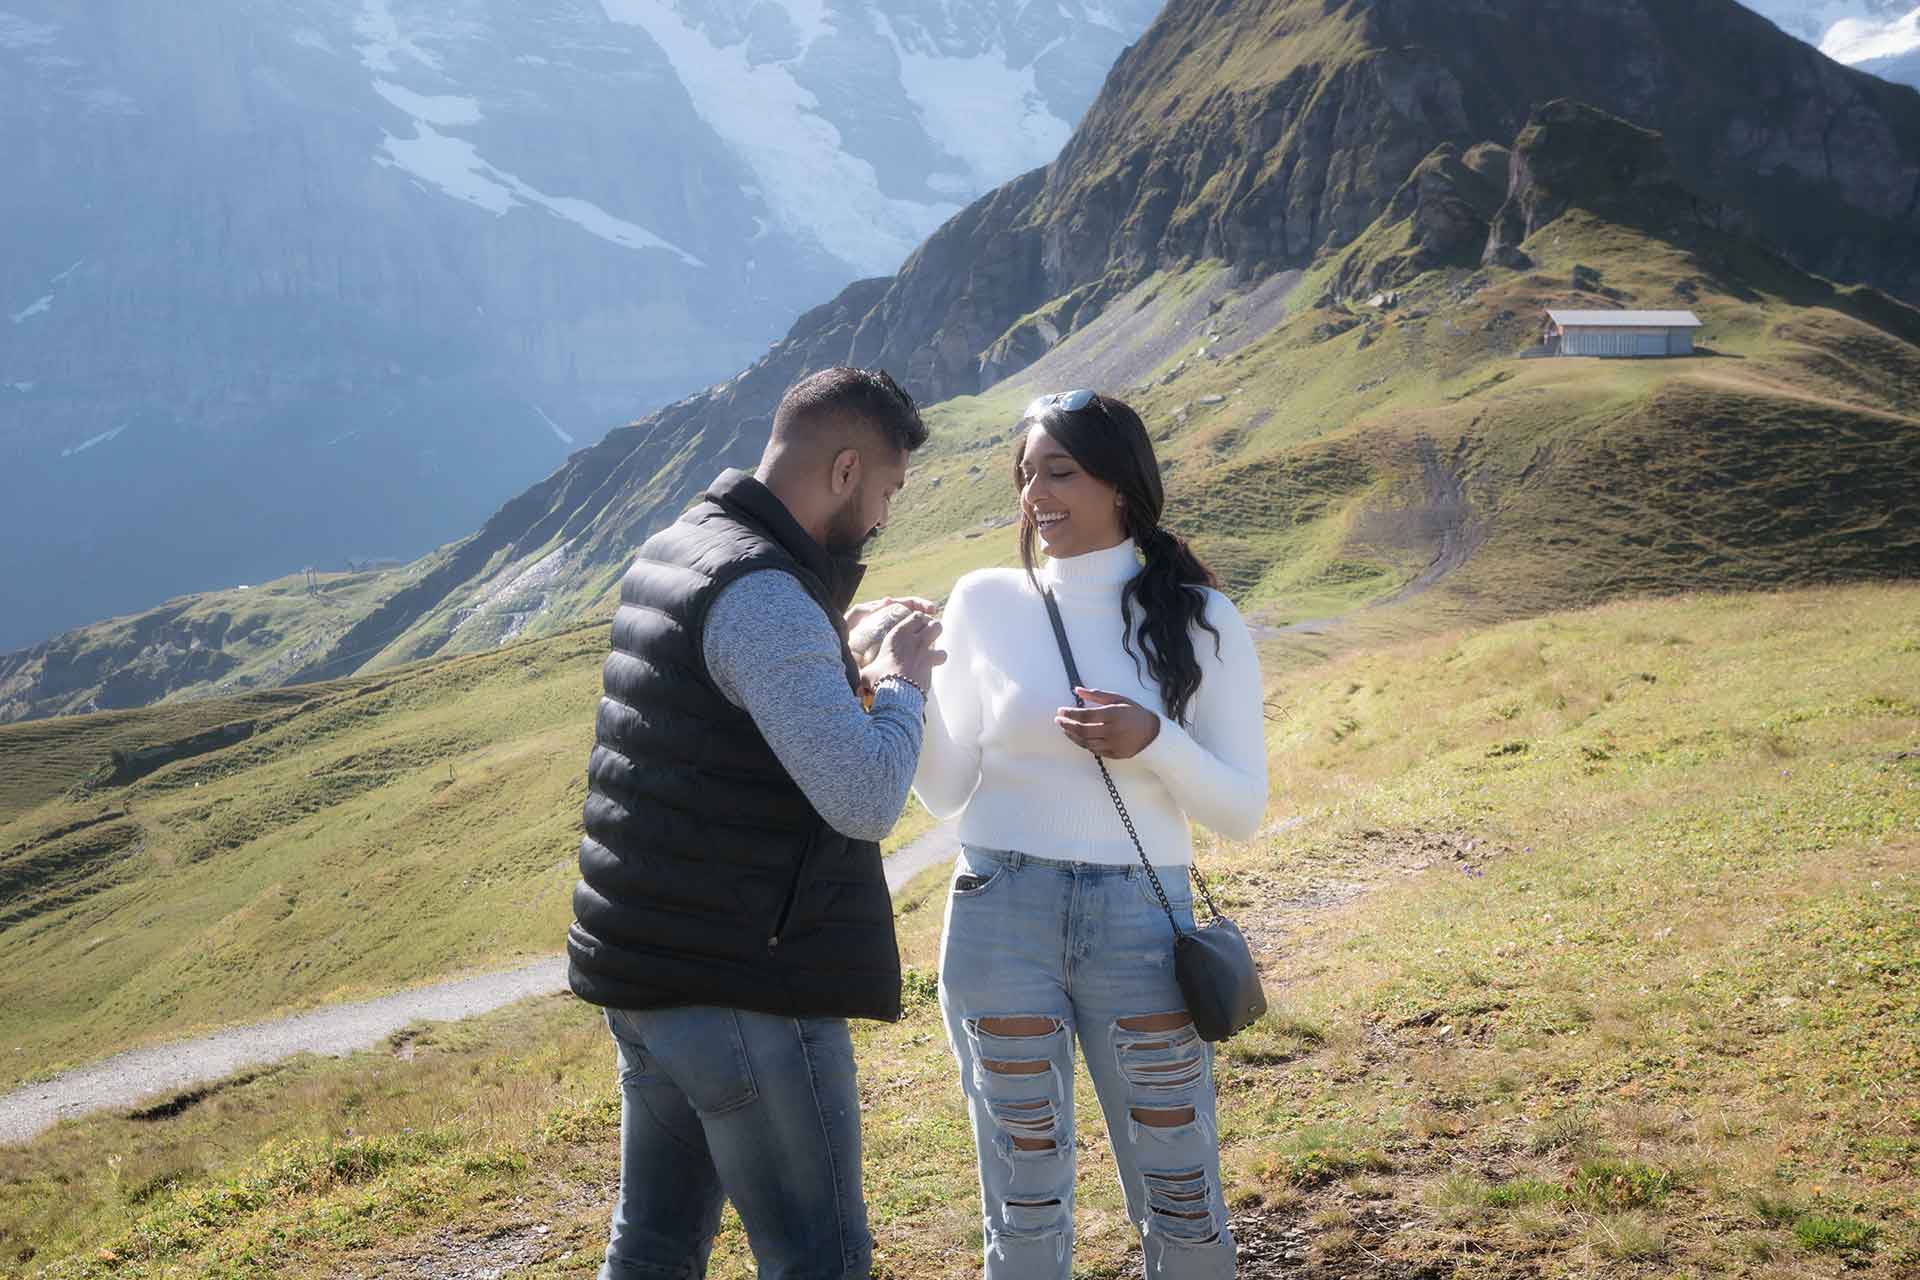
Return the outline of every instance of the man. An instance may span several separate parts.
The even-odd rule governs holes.
[[[896,626],[864,673],[847,648],[848,607],[863,570],[851,557],[885,522],[911,453],[928,435],[911,398],[884,373],[835,367],[803,379],[782,399],[757,473],[726,472],[676,524],[649,539],[623,581],[597,722],[568,950],[570,987],[603,1008],[617,1046],[623,1095],[621,1183],[602,1280],[704,1276],[724,1198],[736,1205],[765,1280],[867,1277],[871,1251],[862,1192],[858,1101],[848,1017],[896,1020],[900,1013],[900,964],[878,844],[902,811],[916,765],[939,624],[923,609]],[[861,709],[861,687],[874,690],[870,715]]]

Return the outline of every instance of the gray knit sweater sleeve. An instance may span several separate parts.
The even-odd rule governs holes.
[[[778,758],[825,821],[850,838],[879,841],[892,829],[904,807],[922,744],[923,705],[921,695],[896,681],[882,686],[868,715],[848,686],[839,635],[823,610],[793,575],[774,569],[747,574],[722,589],[710,610],[701,641],[709,673],[728,700],[749,713]]]

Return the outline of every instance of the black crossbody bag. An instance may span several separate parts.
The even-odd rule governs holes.
[[[1247,1027],[1264,1014],[1268,1005],[1247,942],[1237,925],[1219,911],[1196,864],[1189,870],[1207,905],[1210,920],[1190,933],[1181,929],[1158,875],[1147,855],[1115,783],[1103,759],[1094,756],[1116,810],[1138,854],[1173,931],[1175,977],[1199,1036],[1210,1042],[1224,1041]],[[1043,594],[1057,643],[1073,689],[1083,687],[1054,595],[1048,589]],[[1076,691],[1075,705],[1085,706]]]

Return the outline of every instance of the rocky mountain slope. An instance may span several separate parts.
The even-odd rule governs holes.
[[[9,585],[0,650],[168,597],[376,557],[410,558],[461,535],[608,425],[745,366],[804,309],[858,277],[892,270],[927,233],[984,191],[1053,157],[1119,51],[1152,17],[1152,0],[1022,6],[1007,0],[759,0],[539,0],[297,0],[269,6],[222,0],[166,11],[121,0],[76,8],[46,0],[6,0],[0,10],[0,212],[0,548]]]
[[[718,467],[753,457],[779,393],[797,374],[836,360],[887,364],[938,407],[942,442],[924,466],[931,486],[888,542],[896,573],[948,574],[1006,551],[999,535],[958,543],[1004,506],[984,447],[1031,388],[1085,380],[1130,387],[1167,420],[1190,501],[1219,522],[1214,550],[1242,587],[1292,618],[1310,602],[1389,598],[1415,584],[1447,541],[1456,561],[1470,555],[1474,522],[1437,514],[1470,508],[1463,465],[1393,426],[1389,466],[1355,442],[1306,448],[1315,435],[1355,433],[1388,403],[1418,420],[1437,415],[1463,444],[1454,406],[1515,375],[1500,363],[1527,344],[1538,305],[1722,304],[1743,316],[1740,343],[1773,361],[1774,327],[1818,334],[1823,361],[1858,371],[1910,369],[1910,309],[1880,294],[1828,298],[1807,268],[1913,297],[1920,278],[1920,95],[1837,65],[1730,0],[1553,2],[1380,0],[1330,11],[1312,0],[1273,0],[1224,12],[1179,0],[1125,56],[1059,159],[979,200],[932,235],[894,278],[865,281],[811,314],[747,372],[613,434],[501,511],[476,535],[408,568],[399,589],[298,670],[304,680],[486,646],[593,616],[639,539],[670,517]],[[1421,493],[1420,515],[1386,517],[1379,555],[1336,555],[1338,520],[1367,520],[1381,485]],[[1624,370],[1625,390],[1545,390],[1611,405],[1606,424],[1676,405],[1650,373]],[[1879,382],[1869,394],[1824,374],[1810,395],[1868,402],[1897,419],[1913,410]],[[1584,171],[1581,149],[1541,145],[1568,132],[1619,147],[1623,169]],[[0,673],[16,705],[58,710],[32,692],[44,679],[30,658]],[[1410,311],[1359,306],[1374,289],[1441,291]],[[1748,273],[1771,283],[1767,304],[1739,302]],[[1891,537],[1867,568],[1902,563],[1903,535]],[[1289,526],[1272,505],[1288,493],[1310,514]],[[1613,209],[1606,235],[1578,222],[1596,204]],[[1256,495],[1223,513],[1202,492],[1239,493]],[[1845,318],[1802,324],[1789,314],[1816,305]],[[1777,375],[1797,385],[1811,377],[1798,354]],[[1897,431],[1873,465],[1904,464]],[[1586,102],[1534,117],[1531,104],[1565,98]],[[1557,474],[1521,465],[1536,494]],[[1764,397],[1726,413],[1776,412]]]

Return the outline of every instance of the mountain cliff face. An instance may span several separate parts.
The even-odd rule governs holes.
[[[893,277],[864,281],[809,315],[748,371],[614,433],[496,514],[480,533],[413,566],[408,584],[301,668],[311,679],[550,630],[591,614],[639,541],[673,516],[716,469],[755,457],[778,395],[801,373],[838,361],[886,365],[928,401],[977,392],[1034,365],[1155,274],[1214,259],[1242,286],[1327,264],[1325,335],[1383,327],[1345,310],[1345,295],[1446,264],[1475,269],[1572,208],[1653,198],[1647,208],[1670,224],[1740,230],[1809,268],[1911,298],[1920,293],[1920,95],[1837,65],[1731,0],[1281,0],[1227,7],[1175,0],[1121,60],[1058,159],[975,201],[930,236]],[[1618,166],[1573,164],[1551,138],[1565,131],[1618,150]],[[1492,339],[1519,344],[1525,324],[1509,315]],[[1222,438],[1225,450],[1260,422]]]
[[[925,235],[986,190],[1053,157],[1119,51],[1152,17],[1152,0],[1025,6],[1006,0],[757,0],[293,0],[272,6],[221,0],[180,8],[10,0],[0,15],[0,204],[0,538],[8,587],[0,650],[174,595],[378,556],[408,558],[459,535],[611,423],[745,366],[806,307],[860,277],[892,270]]]
[[[1437,146],[1513,138],[1537,102],[1574,98],[1662,133],[1694,190],[1752,211],[1754,230],[1809,269],[1920,299],[1920,95],[1838,65],[1729,0],[1374,0],[1337,6],[1285,1],[1228,9],[1176,1],[1123,59],[1032,201],[1014,201],[945,227],[908,263],[855,349],[856,358],[910,368],[937,397],[979,389],[981,335],[1009,329],[1050,299],[1074,296],[1068,325],[1167,261],[1218,256],[1252,273],[1299,265],[1351,241],[1380,214],[1412,169]],[[941,269],[947,260],[1033,265],[1009,291]]]

